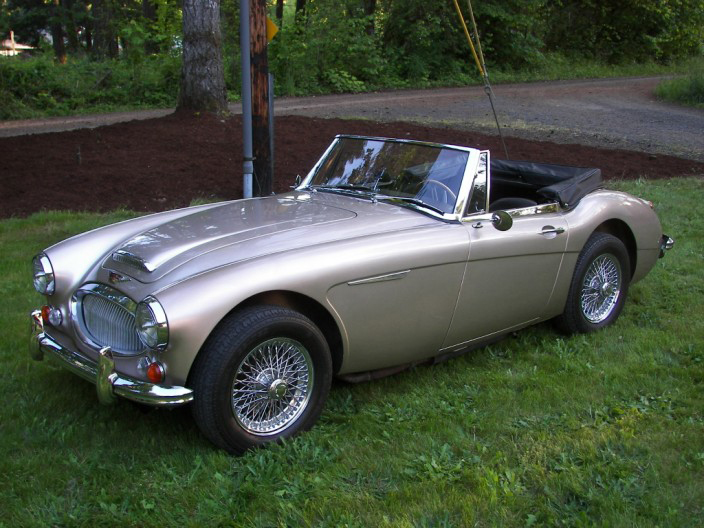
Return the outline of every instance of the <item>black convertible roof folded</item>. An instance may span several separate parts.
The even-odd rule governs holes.
[[[585,195],[597,189],[602,187],[602,181],[601,170],[596,168],[584,168],[532,162],[491,159],[491,172],[492,178],[521,181],[534,187],[537,193],[549,199],[558,201],[564,207],[573,207]]]

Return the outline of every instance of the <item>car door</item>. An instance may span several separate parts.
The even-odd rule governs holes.
[[[568,240],[568,225],[557,203],[510,210],[513,221],[512,227],[505,231],[499,231],[489,222],[475,221],[485,211],[476,211],[463,218],[462,225],[467,230],[470,245],[468,258],[454,316],[443,346],[444,350],[458,349],[476,340],[524,326],[538,319],[544,314],[553,292]]]

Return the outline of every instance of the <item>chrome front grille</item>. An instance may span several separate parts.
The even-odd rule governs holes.
[[[111,347],[114,353],[127,355],[140,353],[144,348],[137,334],[134,315],[136,303],[112,288],[104,285],[93,284],[85,286],[74,295],[74,308],[73,312],[77,319],[79,330],[83,338],[88,344],[98,348],[107,346]]]

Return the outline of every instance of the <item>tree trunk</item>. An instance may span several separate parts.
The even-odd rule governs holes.
[[[377,0],[363,0],[363,4],[364,14],[368,17],[368,21],[366,31],[368,35],[374,35],[375,31],[374,18]]]
[[[93,22],[93,31],[92,35],[93,39],[92,51],[94,58],[117,58],[119,53],[117,38],[113,29],[112,20],[114,15],[111,3],[111,0],[93,0],[92,8]]]
[[[266,25],[266,0],[250,0],[250,46],[252,89],[252,134],[255,182],[259,186],[253,189],[256,196],[266,196],[272,194],[271,148],[270,150],[268,69]]]
[[[276,0],[276,4],[275,17],[276,17],[279,28],[281,28],[283,24],[283,18],[284,0]]]
[[[66,34],[70,52],[75,55],[79,50],[80,44],[79,46],[78,34],[75,17],[75,9],[74,0],[64,0],[63,2],[66,12]]]
[[[67,58],[64,40],[64,30],[62,24],[62,17],[60,0],[53,0],[52,19],[51,25],[52,43],[56,59],[62,64],[66,63]]]
[[[157,21],[157,14],[156,7],[153,0],[142,0],[142,15],[151,25]],[[151,36],[152,27],[150,30],[144,44],[146,54],[156,54],[160,51],[158,45]]]
[[[225,113],[227,109],[227,101],[222,58],[222,41],[220,27],[220,0],[183,0],[183,54],[180,90],[177,111]]]
[[[295,11],[295,19],[298,20],[303,18],[305,14],[306,0],[296,0]]]

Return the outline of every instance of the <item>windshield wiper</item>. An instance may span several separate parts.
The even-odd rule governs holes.
[[[420,207],[429,209],[443,216],[446,212],[417,198],[397,196],[389,196],[377,195],[377,200],[382,201],[394,203],[399,203],[399,205],[404,205],[409,204],[414,205]]]
[[[376,192],[373,188],[365,185],[349,184],[337,184],[335,185],[322,185],[314,186],[315,189],[332,190],[336,189],[345,190],[359,191],[372,192]]]

